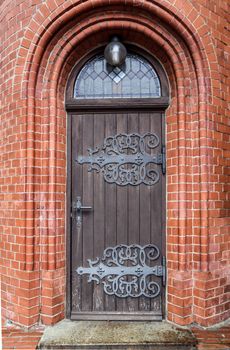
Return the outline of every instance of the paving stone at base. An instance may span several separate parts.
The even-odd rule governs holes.
[[[103,350],[107,349],[114,350],[172,350],[190,350],[195,349],[196,340],[191,331],[187,329],[180,329],[165,322],[128,322],[106,321],[73,321],[65,320],[52,327],[48,327],[45,331],[39,343],[39,349],[60,349]]]
[[[148,344],[144,345],[103,345],[97,346],[93,345],[89,346],[83,346],[77,345],[79,346],[71,345],[73,346],[59,345],[52,345],[39,347],[36,349],[59,350],[71,350],[75,349],[76,350],[197,350],[196,346],[190,345],[185,346],[177,345],[158,345],[154,344],[146,345]],[[224,350],[219,348],[218,349],[214,349],[216,350]],[[209,350],[213,350],[213,349],[207,349]]]

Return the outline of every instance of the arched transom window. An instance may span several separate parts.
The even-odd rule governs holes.
[[[128,54],[124,64],[119,67],[113,67],[108,64],[102,55],[94,57],[92,60],[88,61],[86,65],[82,68],[78,75],[74,85],[74,98],[79,99],[95,99],[118,98],[157,98],[161,97],[161,90],[160,81],[156,72],[152,66],[147,60],[140,56],[135,54]]]

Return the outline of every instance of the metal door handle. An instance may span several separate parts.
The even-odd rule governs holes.
[[[73,202],[72,209],[73,207],[73,211],[75,211],[75,216],[72,212],[72,216],[75,220],[76,218],[77,226],[81,226],[82,218],[82,211],[91,211],[93,208],[90,206],[83,206],[81,202],[81,197],[77,197],[77,201],[75,202]]]
[[[88,210],[92,210],[92,207],[88,206],[80,206],[82,207],[78,210],[86,210],[87,211]]]
[[[86,210],[92,210],[92,207],[90,206],[83,206],[81,202],[81,197],[77,197],[76,207],[77,211]]]

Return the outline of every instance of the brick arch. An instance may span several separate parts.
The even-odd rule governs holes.
[[[106,42],[107,36],[106,31],[118,31],[122,29],[124,36],[135,42],[153,54],[151,42],[158,51],[155,55],[163,63],[174,88],[172,105],[168,112],[168,139],[169,154],[172,159],[168,167],[169,193],[172,197],[168,211],[168,236],[172,239],[168,241],[169,281],[169,294],[175,298],[175,292],[170,290],[174,285],[176,279],[180,279],[182,291],[192,280],[186,269],[190,268],[206,270],[208,257],[207,242],[207,205],[208,195],[206,185],[197,181],[198,188],[195,193],[188,189],[186,168],[192,145],[187,146],[186,139],[193,134],[198,145],[206,146],[207,140],[206,136],[201,140],[199,128],[195,131],[195,125],[200,126],[207,132],[207,115],[203,107],[211,95],[211,76],[209,70],[212,54],[205,51],[199,32],[207,29],[204,23],[190,3],[186,2],[190,20],[180,10],[180,0],[175,7],[167,1],[157,2],[144,2],[126,1],[127,9],[121,6],[122,1],[98,1],[77,2],[73,3],[65,2],[60,7],[48,8],[45,3],[41,5],[40,10],[31,21],[29,28],[26,30],[24,38],[30,37],[30,44],[27,51],[23,40],[19,56],[25,58],[23,85],[23,98],[27,97],[27,115],[28,121],[27,140],[27,183],[28,201],[24,202],[26,211],[37,203],[45,208],[39,212],[46,218],[42,221],[44,228],[36,217],[31,221],[27,220],[26,248],[25,257],[27,270],[38,269],[38,260],[42,252],[42,258],[43,280],[50,279],[63,278],[65,260],[63,256],[64,218],[64,207],[60,204],[64,197],[64,176],[65,162],[64,151],[59,148],[66,142],[64,134],[65,129],[63,104],[64,98],[64,88],[76,52],[73,48],[79,43],[83,45],[80,57],[90,46]],[[193,321],[192,308],[183,308],[177,312],[171,307],[172,303],[169,299],[168,308],[168,318],[177,323],[189,323]],[[190,194],[193,200],[196,195],[200,196],[200,192],[205,193],[206,211],[199,211],[199,217],[194,218],[186,203]],[[45,156],[40,168],[49,168],[48,178],[37,187],[34,180],[38,157],[36,153],[47,154],[47,143],[49,148],[49,154]],[[200,252],[186,251],[186,239],[194,234],[198,237]],[[49,241],[41,253],[37,250],[29,234],[32,229],[34,237],[38,235]],[[200,179],[201,173],[207,181],[208,170],[201,160],[200,153],[197,175]],[[202,214],[204,222],[199,232],[192,231],[189,227],[193,220],[200,223]],[[41,120],[44,133],[42,141],[34,136]],[[33,199],[32,194],[42,192],[48,193],[48,198]],[[57,168],[62,168],[62,181],[57,186]],[[42,318],[45,323],[54,322],[55,318],[51,311],[50,318]],[[194,109],[189,110],[185,100],[194,102]],[[79,21],[73,26],[73,19],[77,17]],[[100,8],[103,8],[104,15],[100,18]],[[43,314],[47,305],[43,302],[42,309]],[[58,316],[61,317],[63,310],[63,303]],[[207,36],[208,45],[212,46],[209,36]],[[42,171],[39,175],[41,180],[45,175]],[[114,13],[114,9],[119,9],[120,14]],[[194,126],[190,128],[192,117]],[[181,154],[179,163],[178,148]],[[92,16],[88,18],[87,14],[92,12]],[[128,10],[132,7],[132,15]],[[58,154],[62,156],[61,163]],[[37,222],[39,228],[35,230]],[[154,20],[150,17],[154,14]],[[63,272],[55,272],[56,269]]]
[[[76,16],[80,18],[91,11],[95,12],[101,9],[116,9],[129,11],[131,9],[141,13],[144,12],[153,15],[169,25],[174,31],[186,41],[194,55],[197,64],[199,67],[199,58],[204,61],[203,64],[208,69],[208,64],[216,62],[212,43],[208,28],[204,20],[199,14],[195,7],[188,1],[178,0],[176,5],[168,1],[161,1],[160,5],[157,1],[148,2],[144,1],[137,2],[134,0],[127,0],[125,6],[121,7],[123,1],[111,0],[108,5],[107,0],[95,0],[92,2],[88,0],[83,3],[79,0],[75,0],[74,3],[64,2],[58,7],[43,3],[31,21],[29,26],[24,35],[24,40],[21,45],[20,57],[27,57],[26,64],[24,72],[26,72],[25,81],[28,81],[28,75],[30,70],[26,68],[34,64],[35,69],[40,59],[45,46],[52,36],[57,31]],[[30,45],[24,43],[28,37],[30,40]],[[209,45],[209,52],[203,49]],[[35,58],[35,51],[37,54]]]
[[[36,79],[36,72],[38,72],[39,62],[45,53],[45,49],[47,44],[57,31],[76,16],[80,18],[90,11],[98,11],[103,5],[110,9],[115,9],[122,4],[122,2],[111,0],[109,6],[106,1],[101,1],[95,0],[94,2],[86,1],[83,4],[76,0],[74,5],[67,2],[61,6],[57,8],[53,6],[48,7],[47,4],[42,4],[39,10],[35,15],[25,33],[24,38],[25,42],[30,37],[30,43],[29,48],[22,40],[21,51],[19,51],[20,61],[22,57],[26,57],[24,69],[25,74],[23,78],[23,90],[25,95],[30,91],[32,97]],[[188,46],[196,66],[198,73],[199,79],[200,98],[205,97],[205,92],[210,95],[211,82],[208,64],[212,61],[207,59],[207,55],[213,58],[214,53],[212,49],[212,44],[209,34],[205,39],[205,44],[209,46],[209,52],[206,54],[201,38],[209,31],[203,19],[189,2],[180,7],[181,4],[173,5],[166,1],[162,1],[160,5],[155,2],[138,2],[131,0],[126,1],[126,10],[129,10],[129,7],[142,12],[147,12],[159,17],[160,20],[164,21],[167,25],[170,24],[170,28],[185,41]],[[186,8],[188,12],[186,17],[184,13],[178,11],[178,8]],[[207,83],[204,82],[204,72],[205,74]],[[202,35],[199,35],[202,29]]]
[[[139,44],[140,46],[144,39],[148,42],[147,38],[151,40],[151,44],[148,49],[150,53],[154,53],[151,49],[152,43],[158,40],[161,46],[165,45],[165,51],[168,53],[165,56],[165,61],[168,62],[168,66],[170,66],[169,62],[171,62],[171,67],[177,66],[177,71],[174,70],[174,74],[171,74],[171,78],[175,78],[176,82],[174,85],[178,91],[174,91],[173,93],[177,98],[174,104],[183,109],[185,108],[184,103],[184,93],[179,96],[179,91],[183,92],[184,86],[184,77],[182,73],[179,75],[178,71],[189,73],[188,63],[186,61],[182,62],[180,55],[175,51],[176,42],[172,39],[171,45],[166,45],[164,37],[161,38],[159,35],[153,35],[150,30],[145,32],[145,35],[142,34],[145,28],[139,24],[132,25],[129,16],[129,22],[122,20],[118,16],[117,21],[114,21],[110,28],[112,30],[118,31],[121,26],[125,31],[127,27],[130,34],[126,33],[126,41],[132,41],[135,35],[135,43],[138,44],[138,34],[140,35],[139,40]],[[51,54],[52,57],[56,57],[56,59],[51,59],[52,65],[49,76],[46,68],[47,82],[51,82],[43,85],[43,89],[38,89],[42,92],[42,96],[49,102],[48,104],[53,106],[50,115],[55,119],[57,111],[55,107],[58,101],[63,101],[63,95],[56,99],[58,87],[66,84],[58,80],[59,75],[61,77],[60,71],[65,61],[68,65],[68,50],[65,55],[60,53],[65,51],[65,45],[62,38],[56,48]],[[65,41],[73,47],[78,43],[78,48],[85,40],[88,44],[88,47],[83,48],[86,52],[90,48],[93,42],[96,43],[102,41],[102,43],[107,42],[108,38],[108,34],[104,34],[105,38],[103,38],[103,32],[104,28],[102,19],[97,17],[97,20],[100,21],[100,29],[96,27],[97,23],[90,26],[91,30],[93,33],[93,37],[92,41],[84,30],[79,34],[75,32],[74,27],[70,34],[65,36]],[[178,264],[184,264],[182,256],[185,252],[185,251],[178,255],[176,260]],[[42,66],[49,66],[49,59],[45,58],[46,64],[42,62]],[[108,17],[105,21],[105,29],[107,24],[111,19]],[[184,236],[180,231],[178,241],[183,239],[180,235]],[[196,82],[193,82],[193,88],[196,92]],[[158,45],[158,52],[162,52],[162,48]],[[185,139],[185,135],[181,135],[180,138]],[[67,69],[66,79],[68,75],[68,71]],[[166,41],[170,41],[168,37]],[[78,55],[79,59],[82,55]],[[159,57],[160,61],[163,57]],[[70,70],[71,68],[71,64],[69,64]],[[158,28],[155,28],[156,33]],[[158,53],[154,52],[155,56]],[[198,93],[195,94],[198,98]],[[53,144],[56,141],[52,140]],[[176,172],[179,173],[179,168]],[[160,32],[163,37],[162,30],[161,32]],[[41,81],[43,74],[41,74]]]
[[[50,9],[50,16],[48,16],[46,4],[41,5],[40,13],[43,14],[46,8],[46,19],[40,25],[36,34],[36,41],[32,43],[26,60],[29,69],[24,69],[24,71],[28,73],[24,80],[25,84],[29,84],[27,88],[23,89],[27,95],[27,92],[32,105],[34,93],[34,89],[37,79],[37,74],[41,59],[45,54],[42,48],[45,47],[50,40],[52,34],[60,25],[64,26],[64,20],[71,20],[76,14],[77,8],[79,16],[83,13],[90,10],[91,5],[88,1],[84,3],[74,7],[71,4],[69,12],[68,10],[67,12],[68,2],[65,7],[55,12]],[[188,28],[188,24],[184,25],[183,31],[181,22],[176,21],[176,16],[172,14],[172,6],[168,7],[166,13],[164,6],[166,6],[166,1],[163,7],[163,3],[158,9],[154,3],[146,5],[143,3],[141,10],[155,11],[155,14],[159,15],[165,20],[167,20],[174,29],[180,30],[189,45],[188,54],[193,50],[193,54],[191,60],[195,62],[196,66],[193,70],[195,74],[198,70],[197,78],[199,93],[199,100],[202,101],[208,93],[207,89],[208,85],[204,83],[204,72],[208,73],[205,70],[205,61],[202,61],[200,56],[204,56],[203,50],[196,50],[193,48],[197,46],[198,39],[196,35],[194,34],[190,37],[186,29]],[[27,30],[29,31],[37,26],[33,23],[38,22],[35,14],[35,18],[31,22],[31,28]],[[95,1],[93,10],[95,10],[101,3]],[[57,22],[52,22],[55,17],[59,16]],[[173,36],[171,35],[167,40],[173,40]],[[196,37],[196,39],[192,42],[191,38]],[[93,30],[89,26],[88,31]],[[60,17],[61,12],[65,13]],[[178,56],[183,55],[183,51]],[[25,37],[29,36],[26,32]],[[114,5],[112,1],[110,5]],[[129,2],[126,4],[130,4],[133,2]],[[136,22],[138,22],[138,18],[136,18]],[[40,36],[43,32],[44,36]],[[161,46],[165,46],[164,42]],[[40,23],[42,20],[40,16]],[[171,17],[168,17],[170,13]],[[188,22],[185,19],[184,22]],[[23,54],[25,55],[25,50]],[[30,77],[27,75],[30,74]],[[190,34],[191,36],[191,29]],[[177,44],[178,46],[178,39]]]

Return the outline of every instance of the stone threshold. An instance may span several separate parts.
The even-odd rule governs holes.
[[[38,345],[38,349],[63,349],[100,350],[105,349],[118,350],[140,350],[144,349],[153,350],[189,350],[196,349],[196,339],[189,329],[181,328],[174,326],[166,322],[155,322],[111,321],[76,321],[64,320],[51,327],[47,327]]]

